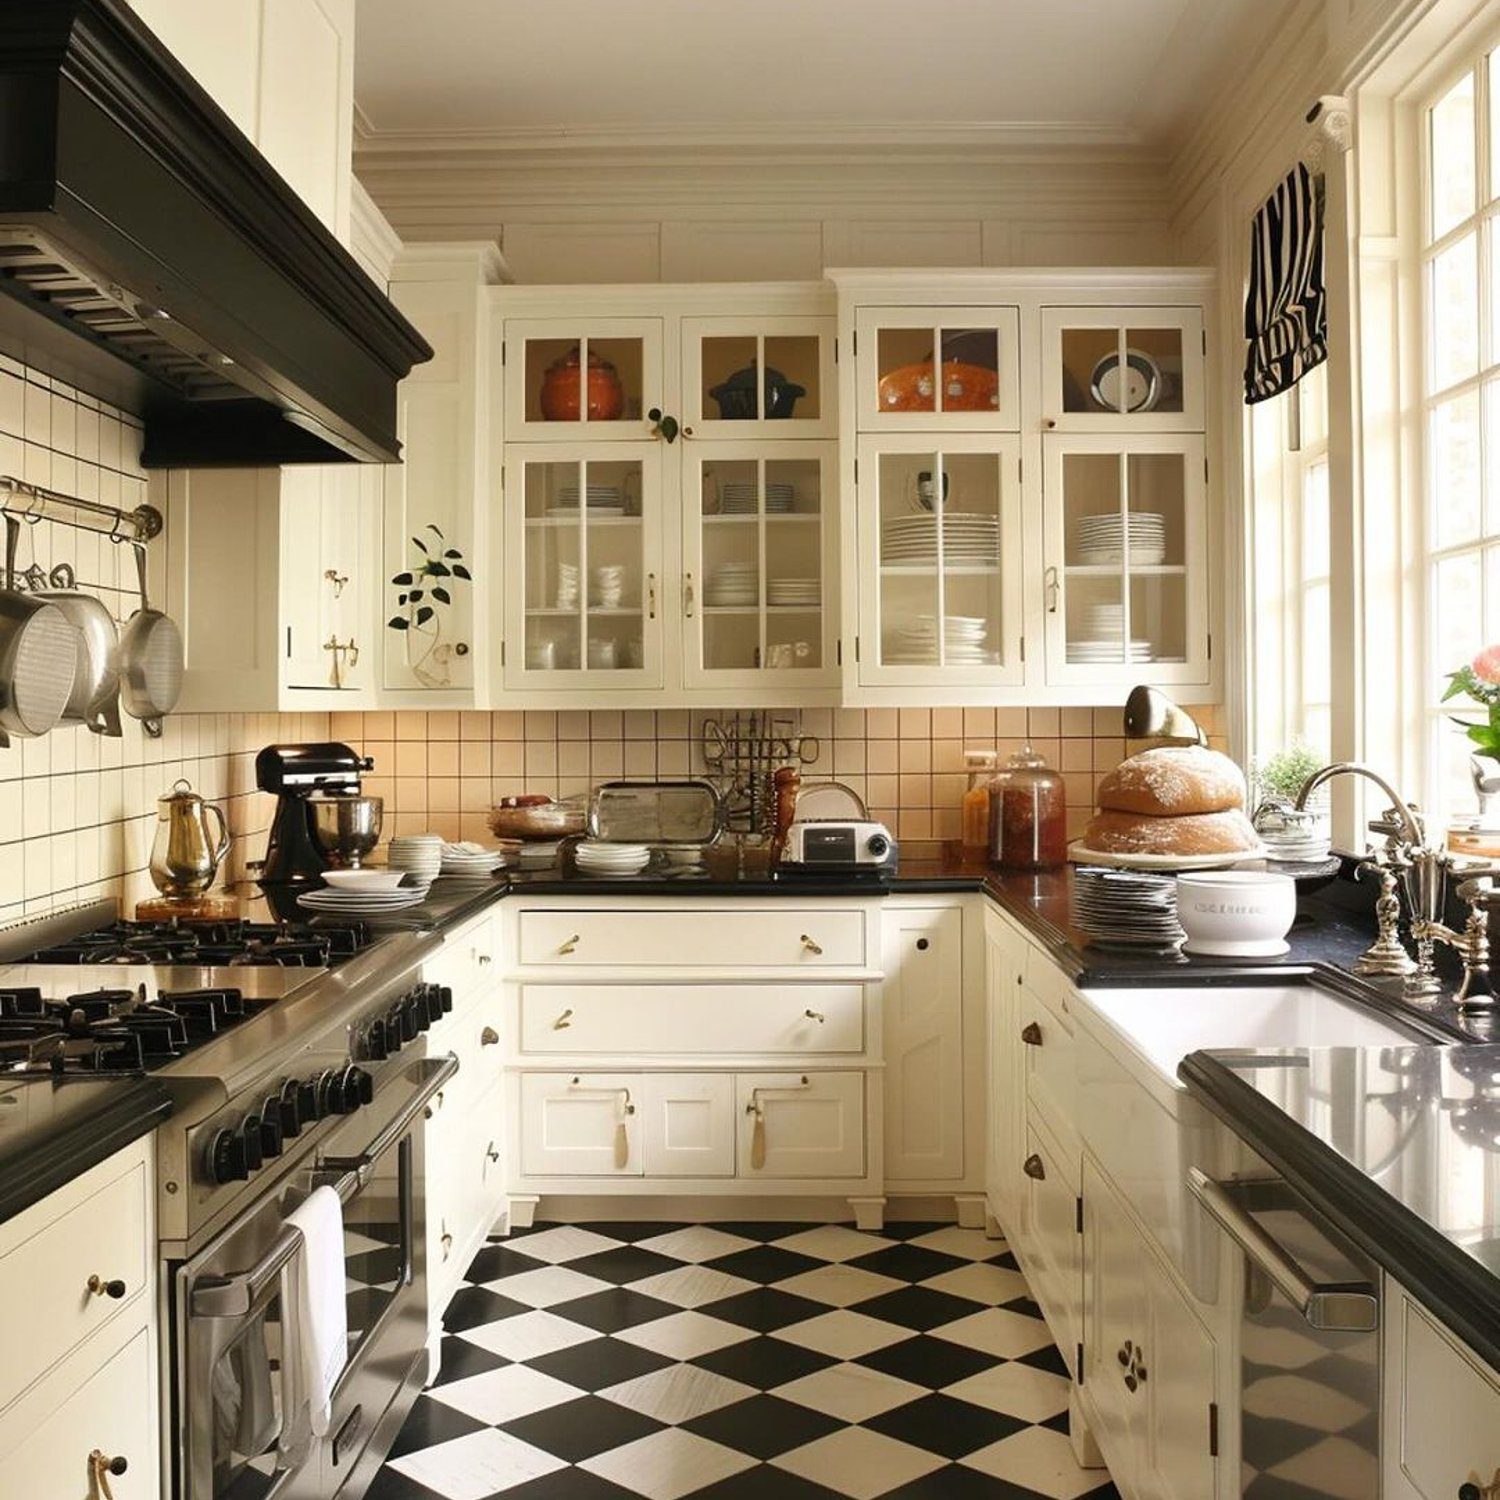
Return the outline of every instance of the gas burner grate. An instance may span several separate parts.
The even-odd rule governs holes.
[[[31,955],[26,962],[118,965],[135,964],[152,965],[330,967],[366,947],[373,940],[368,924],[356,921],[314,928],[304,923],[273,924],[238,920],[206,923],[134,922],[120,920]]]

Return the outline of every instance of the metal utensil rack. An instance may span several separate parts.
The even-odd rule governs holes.
[[[724,798],[726,827],[730,832],[769,836],[774,823],[775,807],[772,779],[778,767],[813,764],[821,751],[816,737],[802,733],[800,713],[785,715],[753,711],[736,714],[725,720],[707,719],[703,723],[700,746],[706,772]]]
[[[0,514],[31,522],[46,520],[79,529],[103,533],[115,541],[141,544],[156,538],[164,528],[161,511],[146,503],[127,511],[115,506],[71,496],[6,475],[0,475]]]

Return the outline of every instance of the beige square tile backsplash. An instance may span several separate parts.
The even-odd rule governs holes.
[[[178,715],[167,718],[163,739],[151,740],[127,717],[123,739],[102,738],[74,726],[0,750],[0,921],[101,895],[118,895],[129,908],[154,892],[146,875],[158,796],[182,776],[206,797],[223,802],[235,840],[230,873],[262,855],[273,801],[254,790],[253,756],[267,742],[332,739],[347,741],[376,760],[369,790],[387,799],[386,833],[433,829],[451,837],[487,838],[484,812],[497,797],[526,790],[566,796],[612,778],[670,778],[702,773],[699,743],[703,711],[602,710]],[[906,843],[958,837],[965,748],[1017,749],[1027,737],[1067,779],[1070,833],[1077,834],[1090,815],[1096,781],[1126,753],[1118,709],[939,709],[802,710],[802,729],[819,740],[820,755],[805,774],[845,780]],[[130,508],[146,497],[137,420],[0,356],[0,473]],[[79,585],[105,598],[121,621],[135,608],[133,564],[127,549],[89,533],[40,522],[24,531],[18,564],[73,565]],[[1219,746],[1221,724],[1211,709],[1199,715]]]

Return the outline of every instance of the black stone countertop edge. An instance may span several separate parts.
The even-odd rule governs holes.
[[[1183,1060],[1178,1073],[1193,1094],[1450,1328],[1495,1368],[1500,1370],[1500,1279],[1419,1216],[1408,1209],[1359,1168],[1328,1147],[1217,1060],[1211,1052],[1198,1051]]]
[[[173,1112],[167,1092],[144,1075],[126,1092],[115,1092],[110,1099],[71,1127],[51,1137],[0,1173],[0,1223],[7,1221],[155,1129]],[[66,1083],[61,1087],[91,1087],[92,1080]],[[26,1083],[26,1087],[56,1087],[43,1080]]]

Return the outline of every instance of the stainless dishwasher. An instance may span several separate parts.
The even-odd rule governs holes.
[[[1337,1500],[1375,1500],[1379,1495],[1379,1274],[1377,1268],[1288,1184],[1277,1178],[1217,1182],[1191,1168],[1189,1189],[1245,1256],[1240,1315],[1240,1438],[1242,1495],[1249,1500],[1305,1500],[1314,1495]]]

